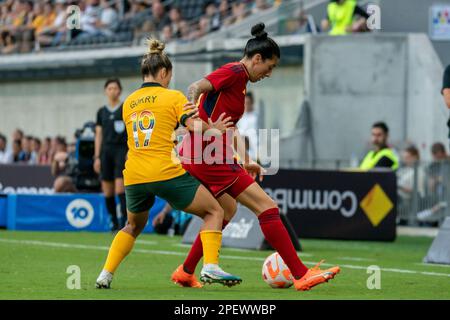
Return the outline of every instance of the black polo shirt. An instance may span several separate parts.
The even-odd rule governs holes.
[[[450,65],[448,65],[445,70],[444,72],[443,81],[443,85],[441,91],[442,95],[445,88],[446,89],[450,89]],[[449,139],[450,137],[450,117],[447,123],[447,124],[449,128]]]
[[[122,111],[123,105],[121,104],[112,108],[108,106],[104,106],[99,109],[97,113],[97,117],[96,124],[97,125],[102,127],[102,145],[115,146],[122,146],[126,147],[127,143],[127,137],[125,125],[122,118]]]

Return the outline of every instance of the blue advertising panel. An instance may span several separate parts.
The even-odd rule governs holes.
[[[8,197],[8,207],[7,228],[11,230],[31,230],[54,231],[109,231],[109,218],[107,213],[103,196],[96,194],[65,194],[43,195],[30,195],[10,194]]]
[[[11,194],[0,198],[0,226],[5,226],[11,230],[61,231],[88,231],[105,232],[110,231],[110,217],[106,209],[104,197],[102,194],[56,194],[50,195]],[[156,198],[154,206],[151,208],[148,222],[143,232],[148,233],[153,232],[152,220],[164,207],[166,203],[163,199]]]
[[[7,196],[5,195],[0,194],[0,228],[2,228],[6,227],[7,219]]]

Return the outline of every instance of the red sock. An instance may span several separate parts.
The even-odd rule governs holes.
[[[190,250],[186,259],[183,264],[183,267],[184,271],[190,274],[193,274],[198,263],[203,256],[203,249],[201,240],[200,235],[197,235],[197,236]],[[224,220],[223,221],[222,230],[225,228],[228,223],[228,221]]]
[[[309,269],[303,264],[299,258],[288,233],[280,217],[278,208],[272,208],[261,213],[258,217],[261,228],[265,238],[269,243],[280,255],[290,270],[295,279],[301,278]]]

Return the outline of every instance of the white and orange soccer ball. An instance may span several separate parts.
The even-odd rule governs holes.
[[[264,280],[267,284],[273,288],[287,288],[293,285],[293,278],[291,273],[289,269],[279,254],[276,252],[266,258],[263,264],[262,271],[262,275]]]

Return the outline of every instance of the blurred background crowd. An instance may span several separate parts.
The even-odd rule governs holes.
[[[222,27],[236,23],[253,13],[268,9],[279,4],[282,0],[259,0],[255,1],[235,0],[175,0],[169,1],[151,0],[25,0],[2,0],[0,4],[0,49],[3,54],[37,51],[47,48],[55,48],[74,45],[100,43],[127,43],[138,44],[150,35],[168,42],[173,40],[184,41],[189,41],[197,39],[212,31],[218,30]],[[71,4],[78,6],[79,12],[69,10]],[[79,21],[71,19],[77,15],[73,13],[79,13]],[[73,23],[72,28],[67,28],[68,23]]]

